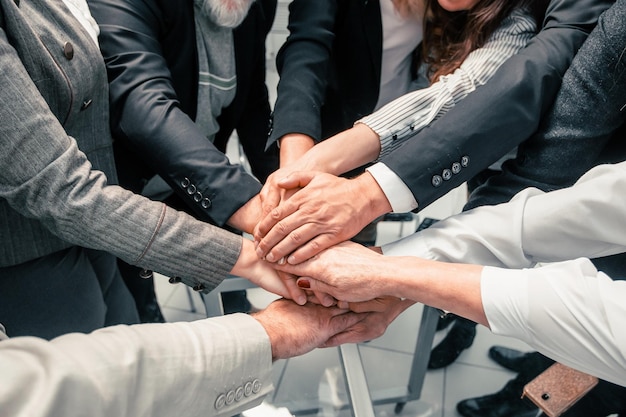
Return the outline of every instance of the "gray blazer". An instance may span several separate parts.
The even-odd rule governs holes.
[[[0,267],[14,265],[43,256],[75,244],[109,251],[129,262],[154,269],[170,276],[179,276],[190,285],[201,283],[209,289],[219,283],[236,262],[241,246],[241,237],[193,220],[188,216],[114,186],[107,186],[107,180],[116,181],[109,128],[107,77],[99,49],[61,0],[0,0],[0,159]]]

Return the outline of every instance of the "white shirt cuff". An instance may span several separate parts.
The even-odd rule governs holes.
[[[379,162],[371,166],[366,169],[378,183],[389,202],[394,213],[400,213],[411,212],[417,208],[418,204],[411,191],[401,179],[390,169],[384,164]]]

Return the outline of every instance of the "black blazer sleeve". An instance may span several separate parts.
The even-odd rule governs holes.
[[[159,174],[201,219],[210,220],[219,225],[224,225],[228,218],[260,190],[260,183],[239,166],[230,164],[227,157],[210,142],[197,127],[190,116],[183,111],[173,85],[172,77],[165,58],[164,43],[166,42],[185,58],[177,64],[189,67],[190,77],[197,78],[196,56],[192,2],[152,0],[89,0],[90,9],[101,30],[99,41],[109,75],[112,129],[115,140],[126,141],[139,157]],[[187,51],[187,55],[182,55],[181,51]]]
[[[279,51],[277,58],[277,69],[280,75],[277,100],[275,104],[272,130],[268,142],[268,146],[287,133],[300,133],[308,135],[318,141],[321,140],[322,130],[320,113],[326,91],[331,53],[333,45],[335,20],[337,16],[337,0],[293,0],[289,6],[289,36]]]
[[[401,178],[411,190],[421,209],[480,172],[530,136],[537,128],[540,120],[550,106],[561,84],[562,77],[576,53],[596,23],[599,15],[612,4],[612,0],[551,0],[541,30],[528,46],[503,64],[489,82],[472,93],[429,127],[380,160]]]

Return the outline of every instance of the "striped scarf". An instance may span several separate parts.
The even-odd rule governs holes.
[[[229,105],[235,97],[236,89],[236,76],[233,35],[231,28],[219,27],[203,14],[198,6],[195,6],[195,21],[199,71],[198,96],[196,123],[212,142],[219,129],[217,118],[225,107]]]

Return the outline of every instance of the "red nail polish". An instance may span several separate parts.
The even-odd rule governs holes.
[[[297,285],[299,288],[308,289],[310,288],[310,283],[308,280],[304,280],[302,279],[297,281]]]

